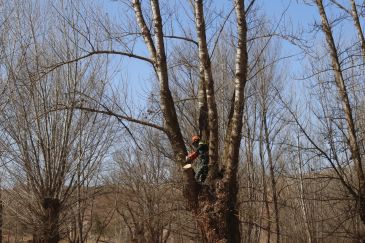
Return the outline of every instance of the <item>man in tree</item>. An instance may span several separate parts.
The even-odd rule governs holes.
[[[200,137],[196,135],[195,134],[192,138],[192,144],[195,149],[195,151],[191,152],[186,156],[186,160],[187,164],[183,167],[186,168],[184,169],[191,168],[191,163],[197,158],[199,158],[198,162],[197,162],[195,170],[196,174],[195,173],[195,178],[198,182],[203,183],[205,180],[207,176],[208,172],[208,146],[205,142],[201,141]]]

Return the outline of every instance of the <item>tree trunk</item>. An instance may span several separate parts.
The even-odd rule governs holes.
[[[203,1],[196,0],[194,6],[196,17],[196,24],[198,35],[201,80],[199,94],[199,105],[202,110],[200,114],[203,119],[208,109],[208,129],[204,128],[207,124],[201,119],[200,128],[204,134],[209,136],[209,168],[208,185],[199,185],[194,179],[194,171],[190,168],[184,170],[184,186],[183,193],[188,203],[189,208],[195,215],[202,229],[205,240],[209,243],[234,243],[241,242],[240,225],[237,207],[237,200],[238,188],[237,175],[241,137],[244,100],[244,88],[246,83],[247,69],[247,54],[246,37],[247,29],[245,17],[244,0],[236,0],[234,4],[237,13],[238,43],[236,58],[235,87],[234,100],[232,104],[232,123],[225,140],[225,150],[221,159],[226,162],[227,169],[223,178],[218,176],[218,157],[219,153],[218,142],[218,118],[214,90],[214,86],[205,34],[205,28],[203,9]],[[164,119],[164,128],[171,145],[177,163],[184,165],[187,152],[176,113],[174,102],[169,86],[168,70],[164,42],[163,25],[158,0],[150,0],[153,20],[154,40],[144,19],[140,1],[133,0],[133,6],[139,27],[154,64],[154,68],[160,85],[160,104]]]
[[[55,198],[45,198],[43,201],[42,207],[43,207],[45,213],[43,218],[42,227],[39,231],[38,234],[33,237],[33,242],[36,243],[57,243],[60,241],[59,228],[59,219],[60,207],[60,203],[59,199]]]
[[[262,180],[263,190],[262,195],[263,193],[263,199],[265,206],[266,215],[266,219],[267,223],[264,227],[266,230],[266,242],[269,243],[271,242],[271,215],[269,203],[268,198],[268,191],[266,181],[266,175],[265,162],[264,157],[265,159],[264,152],[264,148],[263,127],[263,121],[262,119],[260,128],[259,145],[259,152],[261,164],[262,176]]]
[[[303,164],[301,154],[299,142],[299,135],[298,137],[298,142],[297,146],[298,148],[298,152],[299,172],[299,184],[300,202],[301,208],[303,215],[304,222],[306,235],[307,237],[308,243],[312,243],[313,242],[309,222],[308,223],[307,209],[304,198],[304,192],[303,177],[303,173],[302,168]]]
[[[206,125],[208,125],[209,141],[209,172],[208,179],[213,179],[217,176],[218,168],[218,150],[219,152],[218,143],[218,115],[216,102],[215,100],[214,83],[211,66],[211,62],[208,50],[206,38],[206,29],[204,13],[203,8],[203,0],[195,0],[194,3],[195,20],[198,39],[199,52],[199,56],[201,75],[202,75],[201,80],[205,83],[199,88],[205,88],[205,92],[200,90],[200,95],[205,95],[205,99],[207,107],[208,113],[208,117],[206,117],[208,124],[205,124],[205,121],[201,121]],[[200,114],[204,114],[204,110],[201,110],[200,109]],[[200,125],[205,132],[206,128],[203,128],[201,124]],[[204,100],[201,97],[200,100]],[[203,109],[206,107],[202,106]]]
[[[280,216],[279,212],[278,203],[277,193],[275,176],[274,169],[274,162],[272,156],[272,150],[271,152],[269,133],[267,125],[267,114],[265,106],[263,109],[264,109],[262,120],[263,118],[264,134],[265,138],[266,150],[268,157],[269,166],[270,170],[271,187],[272,191],[274,208],[275,217],[276,231],[276,242],[279,243],[280,241]]]
[[[344,112],[348,130],[348,141],[349,149],[351,152],[351,156],[354,162],[356,170],[358,182],[358,195],[355,199],[358,203],[359,214],[362,221],[365,225],[365,178],[362,166],[362,162],[360,154],[353,116],[346,85],[345,84],[337,50],[334,40],[331,28],[329,24],[322,0],[316,0],[317,6],[318,7],[322,22],[322,29],[325,35],[332,63],[332,66],[335,77],[335,80],[339,96],[342,104],[342,108]]]
[[[2,188],[0,185],[0,243],[2,243],[3,231],[3,220],[4,212],[3,207],[4,203],[3,205],[2,194]]]
[[[204,77],[206,82],[208,110],[209,126],[210,144],[209,159],[210,179],[208,186],[202,185],[198,197],[198,204],[195,210],[195,213],[203,229],[207,242],[211,243],[236,242],[241,242],[240,222],[237,207],[238,184],[237,175],[241,137],[244,101],[244,88],[246,83],[247,73],[247,31],[244,1],[240,0],[235,0],[234,5],[237,14],[238,44],[236,58],[234,101],[231,108],[232,114],[232,120],[226,136],[222,161],[226,165],[223,178],[218,178],[215,170],[218,162],[218,147],[216,142],[218,138],[218,132],[216,128],[216,123],[218,118],[214,96],[213,80],[211,74],[210,59],[207,48],[205,32],[205,24],[203,10],[203,4],[201,0],[195,0],[195,16],[199,47],[199,56],[200,62],[204,69]]]
[[[60,203],[59,199],[55,198],[46,198],[45,197],[43,206],[46,211],[46,219],[45,221],[46,225],[44,235],[45,242],[50,243],[54,243],[59,242],[60,238],[59,231],[59,219],[60,207]]]
[[[360,40],[362,53],[363,57],[363,60],[365,60],[365,39],[363,34],[363,30],[362,30],[360,22],[356,5],[355,0],[350,0],[352,10],[351,13],[354,22],[355,28],[356,28],[359,40]]]
[[[252,128],[250,127],[247,116],[248,116],[246,109],[244,120],[244,128],[246,131],[245,133],[247,137],[245,145],[245,149],[247,165],[248,180],[247,185],[248,189],[247,191],[248,195],[249,205],[247,212],[248,216],[247,234],[242,237],[244,242],[251,242],[256,239],[252,236],[255,232],[254,223],[254,217],[257,211],[256,203],[257,201],[256,190],[256,186],[257,180],[255,174],[254,150],[254,141],[253,136],[251,132],[256,130],[256,118]]]
[[[77,225],[76,230],[77,240],[78,238],[77,242],[82,243],[83,243],[83,219],[81,210],[81,173],[80,166],[78,163],[77,168],[77,206],[76,204],[77,210],[76,217]]]
[[[207,185],[203,185],[199,188],[201,189],[199,196],[198,205],[194,212],[199,224],[202,228],[205,239],[208,243],[232,243],[241,242],[238,213],[235,206],[230,202],[236,200],[236,199],[229,195],[233,195],[232,187],[227,187],[229,186],[220,179],[216,184],[215,188]]]

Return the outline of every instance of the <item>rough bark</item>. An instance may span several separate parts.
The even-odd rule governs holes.
[[[209,172],[208,179],[211,185],[209,186],[202,185],[198,201],[198,206],[195,211],[197,218],[207,242],[240,242],[240,235],[238,217],[238,213],[236,209],[236,200],[237,184],[232,186],[217,178],[218,173],[218,117],[216,104],[214,94],[214,84],[211,67],[211,63],[206,40],[204,12],[203,11],[203,2],[200,0],[195,0],[194,5],[195,19],[198,39],[201,79],[204,83],[200,85],[200,88],[205,88],[205,91],[200,89],[200,95],[206,95],[205,99],[207,103],[208,114],[209,152]],[[204,110],[200,110],[200,114],[204,114]],[[199,99],[204,101],[204,96]],[[202,127],[202,124],[198,124]]]
[[[237,25],[239,38],[236,59],[236,64],[234,102],[232,102],[232,111],[230,115],[232,119],[229,126],[225,148],[223,160],[227,166],[223,180],[216,180],[212,188],[203,187],[199,199],[198,215],[205,235],[208,242],[240,242],[241,239],[237,206],[237,200],[238,184],[236,176],[238,165],[238,157],[241,138],[242,124],[244,101],[244,89],[246,81],[247,70],[246,25],[244,6],[244,1],[234,1],[237,17]],[[218,138],[218,131],[216,127],[217,118],[216,106],[214,96],[214,89],[209,56],[206,42],[204,16],[203,11],[203,4],[201,0],[196,0],[194,5],[195,9],[196,28],[197,28],[199,48],[199,56],[201,64],[204,68],[204,77],[206,82],[209,124],[210,140],[210,164],[215,166],[216,162],[218,149],[215,144]],[[215,171],[211,170],[210,172],[213,179]]]
[[[42,228],[40,228],[36,235],[33,236],[33,242],[36,243],[58,243],[60,240],[59,230],[59,226],[60,222],[59,223],[60,209],[60,203],[59,199],[53,198],[44,198],[42,204],[42,206],[44,213],[42,220]]]
[[[2,193],[2,187],[0,184],[0,243],[2,243],[3,231],[3,219],[4,213]],[[1,184],[1,179],[0,182]]]
[[[352,111],[349,99],[346,85],[344,80],[337,49],[335,43],[332,32],[323,4],[322,0],[315,0],[321,17],[322,25],[322,29],[325,35],[332,63],[332,66],[335,77],[335,80],[343,111],[344,112],[348,130],[348,143],[355,166],[357,175],[358,183],[358,194],[356,199],[358,203],[360,217],[363,223],[365,223],[365,177],[363,172],[362,163],[355,127]]]

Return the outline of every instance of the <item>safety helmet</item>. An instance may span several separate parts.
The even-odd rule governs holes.
[[[192,136],[192,141],[193,143],[199,141],[200,139],[201,138],[197,135],[193,135],[195,136]]]

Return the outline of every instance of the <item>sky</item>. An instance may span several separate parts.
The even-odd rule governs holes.
[[[266,15],[270,21],[273,27],[281,20],[281,24],[284,24],[295,32],[301,29],[306,30],[311,29],[315,21],[319,21],[318,11],[315,6],[311,6],[301,3],[304,1],[292,0],[257,0],[255,4],[261,9],[260,11]],[[124,58],[119,68],[119,72],[116,76],[118,80],[127,80],[130,92],[135,97],[142,99],[146,98],[151,87],[151,78],[152,70],[149,64],[130,58]],[[285,61],[291,65],[288,70],[289,82],[293,87],[294,90],[302,90],[306,83],[306,80],[298,80],[303,76],[305,64],[302,54]],[[101,4],[111,18],[118,18],[123,22],[123,16],[121,8],[121,3],[117,1],[107,0],[95,0]],[[281,40],[281,48],[282,56],[287,56],[300,53],[301,50],[287,41]],[[227,7],[231,7],[231,1],[213,0],[216,4]],[[317,36],[318,40],[316,45],[323,46],[324,40],[320,34]],[[138,48],[137,46],[136,51],[140,51],[144,54],[148,55],[144,47]],[[339,14],[333,11],[328,13],[331,16]],[[346,33],[347,30],[342,28],[341,31]],[[281,18],[285,10],[285,16]],[[183,13],[182,9],[179,13]],[[298,93],[304,94],[302,91]]]

